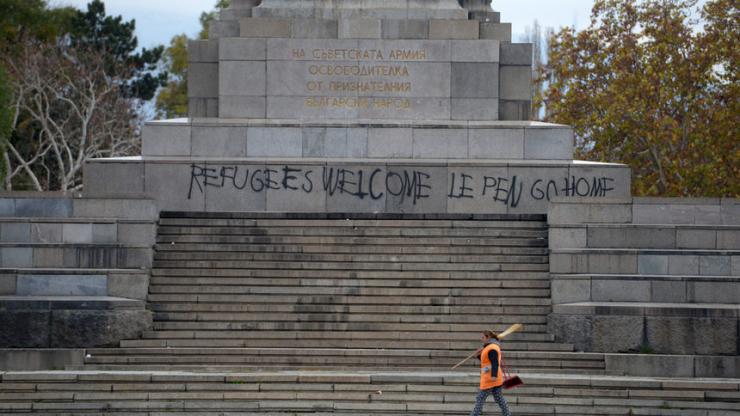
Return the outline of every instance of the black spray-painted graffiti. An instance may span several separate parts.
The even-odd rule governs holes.
[[[383,169],[379,168],[353,169],[334,167],[301,167],[285,165],[279,168],[260,168],[237,165],[225,165],[221,166],[192,164],[188,200],[196,193],[204,194],[207,187],[220,188],[258,193],[270,190],[278,190],[308,193],[323,191],[330,197],[337,195],[346,195],[360,199],[377,200],[387,195],[410,201],[415,205],[421,200],[430,198],[435,192],[445,192],[448,199],[487,199],[516,208],[524,195],[538,201],[560,196],[571,197],[607,197],[615,189],[615,179],[603,176],[582,177],[573,176],[556,179],[522,178],[515,175],[507,177],[473,175],[461,172],[450,172],[447,181],[449,189],[443,191],[434,189],[431,173],[413,169]]]

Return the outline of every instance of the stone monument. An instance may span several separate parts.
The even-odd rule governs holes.
[[[450,0],[418,1],[342,0],[312,1],[235,1],[210,27],[211,38],[189,43],[189,118],[149,122],[144,128],[142,157],[94,160],[86,165],[85,193],[96,196],[150,195],[157,199],[160,210],[249,212],[258,211],[458,214],[545,213],[549,199],[557,197],[617,198],[630,196],[630,170],[623,165],[573,161],[574,134],[570,127],[530,121],[532,45],[511,43],[511,28],[483,2]]]

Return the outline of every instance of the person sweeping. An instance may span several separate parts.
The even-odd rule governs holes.
[[[499,340],[500,335],[492,331],[487,330],[482,333],[481,340],[483,344],[483,348],[480,353],[480,391],[477,396],[475,406],[469,416],[480,416],[482,411],[483,406],[487,398],[492,395],[499,406],[503,416],[512,416],[506,401],[502,394],[504,381],[504,375],[502,365],[502,355]]]

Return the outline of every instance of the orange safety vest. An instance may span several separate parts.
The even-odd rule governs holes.
[[[480,360],[481,362],[480,385],[480,390],[487,390],[493,388],[503,386],[503,381],[502,358],[501,349],[499,345],[495,343],[490,343],[481,352]],[[498,359],[499,363],[498,367],[498,371],[495,377],[491,376],[492,364],[488,356],[488,355],[491,350],[496,350],[498,354]]]

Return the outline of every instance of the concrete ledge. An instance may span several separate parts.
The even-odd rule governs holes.
[[[634,222],[641,224],[671,224],[740,225],[740,200],[728,198],[634,198]]]
[[[548,332],[554,335],[557,341],[573,343],[578,350],[600,352],[632,352],[647,351],[660,354],[683,354],[703,356],[710,355],[738,355],[738,331],[740,304],[681,304],[584,302],[571,304],[555,305],[552,313],[548,317]]]
[[[551,248],[555,249],[580,248],[635,248],[658,249],[715,250],[740,250],[740,225],[663,225],[641,224],[553,224],[551,216],[550,236]]]
[[[20,297],[0,296],[0,321],[5,323],[4,329],[0,334],[0,348],[73,348],[115,345],[122,339],[136,338],[152,326],[152,313],[144,309],[144,302],[120,298],[96,297]]]
[[[619,374],[627,376],[650,377],[675,377],[684,378],[701,377],[740,378],[740,357],[716,356],[674,355],[632,354],[605,354],[606,371],[612,374]]]
[[[394,144],[374,135],[368,138],[368,152],[374,155],[373,159],[283,157],[227,158],[152,158],[128,159],[126,163],[143,164],[145,173],[144,184],[147,194],[157,198],[160,210],[185,211],[240,211],[357,212],[496,214],[503,213],[542,214],[547,210],[547,200],[557,194],[578,198],[571,185],[583,178],[590,190],[605,197],[626,195],[630,184],[620,181],[628,167],[617,165],[573,163],[566,161],[518,161],[426,159],[427,154],[419,154],[420,159],[402,159],[400,154],[414,152],[414,144],[427,146],[425,151],[440,153],[459,151],[454,144],[465,142],[464,138],[436,134],[436,129],[420,129],[420,133],[429,133],[423,142],[407,129],[394,129],[394,133],[401,139]],[[290,140],[275,141],[263,136],[257,150],[265,154],[284,152],[297,155],[303,146],[309,149],[331,149],[325,143],[336,141],[338,135],[320,132],[302,137],[298,129],[292,129]],[[90,160],[104,173],[106,164],[119,160]],[[390,154],[396,148],[398,160],[374,153]],[[107,190],[87,189],[90,195]],[[113,186],[124,195],[127,188]]]
[[[740,299],[740,276],[675,276],[639,275],[559,275],[553,274],[551,289],[553,303],[557,304],[577,302],[656,302],[685,303],[732,303]]]
[[[652,275],[693,275],[716,276],[740,276],[740,250],[643,249],[628,248],[624,249],[612,248],[605,249],[584,248],[580,249],[552,249],[550,255],[550,269],[551,273],[574,274],[629,274]]]
[[[58,370],[63,369],[68,366],[76,366],[84,364],[84,357],[85,353],[83,349],[0,349],[0,371],[37,371]]]

